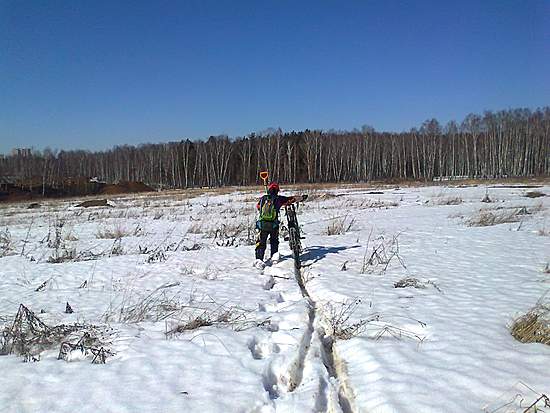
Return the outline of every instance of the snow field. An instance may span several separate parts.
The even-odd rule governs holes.
[[[24,364],[20,355],[1,356],[0,410],[30,412],[98,411],[327,412],[428,412],[521,411],[539,393],[550,394],[550,348],[541,344],[519,344],[507,330],[513,318],[525,313],[548,291],[550,278],[542,270],[550,260],[550,237],[543,235],[549,226],[549,197],[525,198],[526,188],[481,187],[361,188],[319,191],[299,208],[299,219],[306,237],[302,272],[295,275],[287,244],[281,239],[282,261],[260,272],[252,267],[255,192],[243,191],[187,197],[184,192],[160,196],[128,196],[111,199],[112,208],[75,208],[76,200],[48,201],[41,209],[27,210],[23,204],[4,205],[0,211],[0,322],[0,327],[10,326],[20,304],[24,304],[49,326],[77,323],[96,327],[105,345],[114,353],[103,365],[90,364],[90,359],[74,351],[69,361],[57,360],[59,345],[42,351],[38,362]],[[481,209],[496,214],[513,211],[511,222],[483,227],[468,227],[468,219],[479,215]],[[417,279],[417,287],[395,288],[394,284],[406,277]],[[537,391],[523,390],[524,402],[516,398],[519,383]],[[183,329],[199,319],[206,325]],[[494,203],[481,203],[487,192]],[[63,313],[68,301],[75,312]],[[550,186],[536,189],[550,195]],[[374,248],[379,253],[368,263]],[[353,331],[345,340],[342,331]]]

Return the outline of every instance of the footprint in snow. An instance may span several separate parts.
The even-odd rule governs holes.
[[[268,280],[267,280],[263,286],[263,289],[266,290],[271,290],[274,286],[275,284],[275,280],[273,276],[270,276]]]
[[[248,342],[248,347],[254,359],[263,359],[274,353],[280,353],[280,348],[276,343],[272,343],[270,339],[259,339],[255,336]]]

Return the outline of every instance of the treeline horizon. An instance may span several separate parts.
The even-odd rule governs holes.
[[[550,106],[537,109],[513,109],[467,115],[462,122],[451,121],[442,126],[436,119],[428,119],[418,127],[406,132],[381,132],[369,127],[347,131],[331,131],[311,130],[284,132],[277,128],[231,139],[225,135],[212,136],[204,140],[183,140],[164,143],[116,146],[111,149],[102,151],[70,150],[53,151],[49,149],[9,155],[0,158],[0,176],[14,177],[20,182],[38,180],[43,187],[60,187],[69,179],[77,177],[94,177],[109,184],[124,181],[140,181],[157,188],[217,187],[231,185],[251,185],[260,183],[258,171],[269,170],[271,180],[287,183],[361,182],[390,179],[430,181],[436,179],[550,176]]]

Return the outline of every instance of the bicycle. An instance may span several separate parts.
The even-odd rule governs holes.
[[[294,260],[294,266],[297,271],[301,268],[300,255],[302,251],[301,240],[305,238],[300,236],[300,229],[297,218],[296,214],[296,210],[295,205],[291,204],[284,207],[287,219],[288,229],[288,237],[285,237],[285,241],[288,241],[290,248],[292,252],[292,256]]]

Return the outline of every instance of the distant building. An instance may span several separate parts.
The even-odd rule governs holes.
[[[11,154],[13,155],[11,156],[26,157],[30,157],[31,155],[31,148],[13,148]]]

